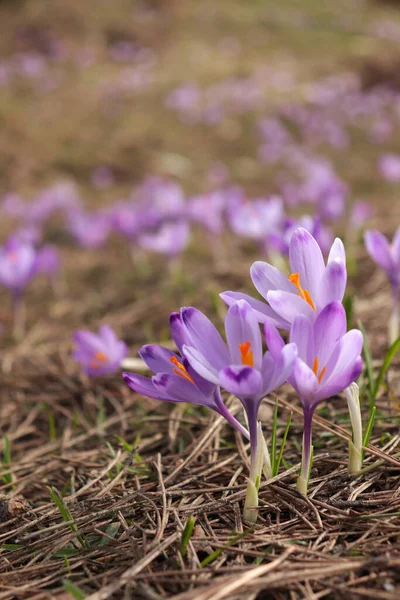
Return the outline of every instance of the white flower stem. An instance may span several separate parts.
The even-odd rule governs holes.
[[[359,388],[356,383],[352,383],[344,392],[348,405],[353,434],[353,439],[349,443],[349,451],[348,472],[354,475],[360,473],[362,466],[362,446],[363,442],[362,423],[359,396]]]
[[[258,515],[258,491],[260,484],[261,476],[264,460],[264,447],[265,441],[263,436],[260,421],[257,424],[257,444],[255,453],[252,453],[250,475],[248,482],[246,496],[243,513],[244,520],[252,523],[256,523]]]

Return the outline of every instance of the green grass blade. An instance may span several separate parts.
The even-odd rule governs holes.
[[[293,415],[293,412],[291,412],[288,419],[284,433],[281,445],[280,450],[276,463],[275,467],[275,471],[273,472],[273,476],[274,476],[278,475],[280,466],[282,459],[285,446],[292,419]]]
[[[64,589],[70,594],[77,600],[84,600],[87,596],[82,590],[71,581],[66,579],[65,578],[62,582]]]
[[[184,559],[187,555],[187,548],[191,538],[193,534],[195,523],[195,519],[193,516],[189,516],[184,529],[182,533],[180,544],[180,553]]]
[[[201,568],[206,566],[218,558],[224,551],[224,550],[229,548],[246,536],[248,533],[252,533],[254,529],[247,529],[242,533],[233,537],[232,539],[227,542],[225,548],[220,548],[209,554],[200,564]]]
[[[371,436],[374,424],[376,412],[376,407],[374,406],[371,410],[370,416],[367,424],[363,438],[363,446],[366,447],[368,446]],[[363,460],[365,455],[365,451],[363,451]]]
[[[278,410],[278,400],[276,400],[273,416],[272,432],[271,443],[271,469],[274,476],[275,474],[277,458],[276,456],[277,440],[277,432]]]
[[[363,356],[365,361],[367,377],[368,381],[368,388],[370,404],[374,404],[375,397],[374,392],[375,385],[373,372],[372,357],[367,337],[366,332],[360,320],[358,322],[358,327],[362,333],[364,341],[363,346]]]
[[[0,465],[6,469],[10,469],[11,465],[11,445],[9,439],[6,434],[3,438],[3,459]],[[4,483],[8,485],[12,484],[13,480],[13,476],[10,471],[1,476]]]
[[[374,399],[375,399],[383,382],[385,375],[398,351],[400,350],[400,336],[390,347],[386,353],[384,361],[376,379],[374,387]]]

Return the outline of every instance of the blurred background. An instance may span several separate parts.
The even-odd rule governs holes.
[[[0,182],[2,193],[18,192],[29,200],[43,188],[62,179],[76,182],[85,201],[94,207],[129,193],[132,186],[150,175],[159,174],[178,178],[187,194],[200,193],[226,179],[246,187],[250,194],[282,192],[282,177],[294,177],[293,156],[288,158],[285,146],[305,146],[308,152],[329,158],[342,178],[352,186],[352,193],[369,197],[382,196],[377,160],[383,152],[400,152],[398,91],[400,86],[400,3],[364,0],[314,1],[225,0],[221,2],[185,0],[1,0],[0,7]],[[385,189],[385,195],[395,199],[397,191]],[[391,97],[382,100],[383,90]]]

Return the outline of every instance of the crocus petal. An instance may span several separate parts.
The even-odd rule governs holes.
[[[311,322],[301,314],[294,319],[290,334],[290,342],[297,345],[299,358],[308,364],[312,364],[316,355],[314,343],[313,326]]]
[[[326,384],[321,386],[316,395],[315,400],[317,403],[340,393],[357,380],[361,373],[363,365],[361,356],[358,356],[355,361],[349,364],[339,373],[329,379]]]
[[[197,309],[191,307],[187,308],[186,307],[181,309],[182,320],[186,328],[191,341],[190,345],[196,348],[207,360],[214,369],[218,371],[230,363],[230,356],[226,345],[221,336],[215,327],[207,317]]]
[[[136,392],[150,398],[153,398],[159,400],[173,401],[174,400],[164,393],[160,392],[160,390],[155,388],[155,387],[151,379],[132,373],[124,372],[122,376],[124,380],[128,385],[132,389]]]
[[[285,344],[285,343],[281,336],[274,325],[272,325],[268,320],[264,324],[264,332],[267,346],[270,351],[273,358],[276,359],[279,357],[281,351]]]
[[[294,364],[291,381],[299,395],[301,402],[310,405],[315,397],[318,386],[318,380],[311,368],[303,361],[301,359],[297,358]]]
[[[274,373],[270,374],[268,381],[263,372],[263,382],[264,380],[263,394],[266,395],[280,386],[291,378],[293,372],[295,361],[297,360],[298,352],[296,344],[287,344],[282,350],[279,358],[275,363]]]
[[[221,386],[231,393],[241,398],[247,398],[259,395],[262,387],[262,377],[260,372],[253,368],[246,366],[238,366],[234,365],[225,368],[220,371],[219,376]]]
[[[295,317],[302,314],[312,322],[315,318],[315,312],[311,306],[302,298],[294,294],[283,291],[270,291],[267,295],[267,299],[274,311],[286,322],[291,323],[294,321]]]
[[[360,355],[362,350],[363,341],[363,337],[360,331],[353,329],[346,333],[338,342],[338,351],[336,357],[335,356],[336,352],[334,350],[327,366],[327,370],[325,384],[329,382],[339,375],[350,365],[355,363]]]
[[[325,265],[322,253],[318,244],[311,234],[303,228],[298,228],[293,233],[290,241],[289,250],[289,254],[291,269],[293,273],[299,273],[300,277],[300,282],[303,289],[307,289],[313,299],[317,296],[321,279],[325,269]]]
[[[170,327],[173,340],[180,353],[182,353],[182,348],[184,344],[190,345],[190,339],[187,331],[182,321],[181,315],[177,312],[173,312],[170,316]]]
[[[110,326],[106,325],[102,325],[99,329],[99,333],[100,337],[104,340],[105,344],[111,347],[114,347],[118,341],[118,339],[114,331]]]
[[[192,383],[175,374],[159,373],[152,378],[152,381],[154,386],[163,396],[172,398],[177,402],[187,402],[195,404],[198,404],[214,408],[214,403],[212,399],[206,396]]]
[[[254,367],[260,370],[262,359],[262,342],[259,324],[250,305],[245,300],[241,300],[229,307],[225,322],[226,335],[232,363],[238,365],[242,365],[242,357],[240,345],[249,342],[251,351],[253,353]]]
[[[187,359],[191,367],[202,377],[215,385],[219,385],[219,379],[218,372],[215,367],[208,362],[207,358],[202,355],[200,351],[193,347],[189,347],[184,345],[183,348],[183,354]]]
[[[364,239],[367,251],[373,260],[386,271],[390,272],[392,268],[392,261],[389,242],[383,234],[376,230],[365,231]]]
[[[282,290],[293,293],[297,291],[294,285],[289,281],[288,277],[276,268],[268,263],[260,261],[255,261],[250,268],[250,274],[254,285],[262,297],[263,296],[267,300],[267,293],[271,290]]]
[[[345,335],[347,327],[345,310],[340,302],[332,302],[325,307],[318,316],[315,322],[313,332],[314,330],[315,357],[318,357],[320,370],[326,366],[331,355],[336,342]],[[310,360],[308,363],[311,366]]]
[[[163,372],[170,372],[172,373],[174,366],[171,361],[174,356],[177,360],[181,361],[177,354],[161,346],[150,344],[144,346],[139,350],[139,354],[143,360],[154,373]]]
[[[330,250],[328,258],[328,264],[334,261],[338,260],[345,264],[346,264],[346,256],[344,244],[340,238],[335,238]]]
[[[397,265],[398,274],[399,280],[400,278],[400,227],[398,227],[392,241],[392,255],[396,265]]]
[[[86,351],[92,355],[93,353],[98,351],[106,353],[107,352],[107,348],[102,339],[97,335],[89,331],[85,330],[79,330],[75,332],[73,337],[74,341],[82,350]]]
[[[336,300],[342,301],[344,295],[347,279],[347,272],[345,263],[337,259],[336,259],[328,263],[320,283],[320,289],[317,300],[317,308],[321,309],[327,304]]]
[[[254,298],[244,293],[240,292],[227,291],[220,294],[220,296],[225,303],[230,306],[235,302],[239,300],[245,300],[253,309],[255,311],[256,317],[260,323],[264,323],[267,319],[277,327],[281,327],[288,330],[290,324],[279,316],[273,309],[264,302]]]

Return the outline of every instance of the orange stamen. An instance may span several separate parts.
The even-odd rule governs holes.
[[[326,365],[321,371],[318,377],[318,383],[320,384],[325,373],[327,369]]]
[[[251,343],[248,341],[242,344],[239,344],[239,348],[241,353],[242,360],[242,364],[247,366],[254,367],[254,360],[253,353],[251,349]]]
[[[173,372],[178,375],[182,378],[188,381],[193,384],[194,384],[194,380],[192,378],[188,373],[186,369],[182,363],[178,361],[178,359],[174,356],[173,355],[170,359],[171,363],[175,364],[177,368],[173,368]]]
[[[308,290],[307,289],[303,289],[300,282],[300,277],[299,273],[294,273],[289,276],[289,281],[294,284],[297,288],[299,290],[297,295],[304,299],[312,308],[315,312],[316,311],[316,307]]]
[[[7,255],[9,261],[13,263],[15,263],[17,261],[18,257],[18,253],[15,251],[9,251]]]
[[[90,363],[90,367],[92,368],[96,368],[100,366],[100,363],[109,361],[109,359],[107,355],[101,351],[96,351],[93,359]]]
[[[312,369],[315,375],[317,376],[318,382],[320,384],[325,373],[328,367],[324,366],[318,375],[319,364],[319,360],[318,357],[316,357],[313,364],[313,368]]]
[[[312,369],[315,375],[317,376],[318,372],[319,362],[319,360],[317,356],[314,361]]]

